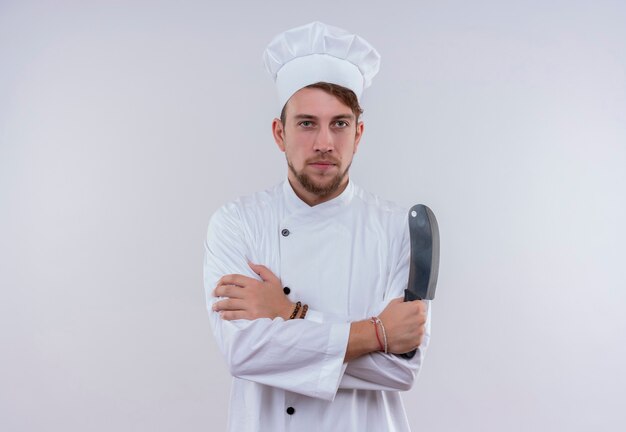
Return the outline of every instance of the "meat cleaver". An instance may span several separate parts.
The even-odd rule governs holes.
[[[430,208],[422,204],[417,204],[410,209],[408,216],[410,239],[410,269],[408,282],[403,301],[426,300],[434,299],[438,277],[439,257],[439,232],[436,218]],[[400,355],[404,358],[411,359],[416,354],[416,350]]]

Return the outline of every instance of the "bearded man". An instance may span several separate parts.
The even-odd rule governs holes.
[[[428,301],[402,302],[409,271],[409,236],[405,210],[365,191],[350,181],[349,170],[364,131],[359,98],[378,70],[380,57],[366,40],[337,28],[317,22],[287,31],[273,39],[265,53],[265,63],[277,84],[282,114],[272,122],[273,138],[287,160],[287,179],[273,188],[234,201],[221,207],[210,220],[205,247],[204,279],[212,332],[234,378],[228,428],[237,432],[260,431],[409,431],[409,426],[399,393],[411,388],[419,370],[429,338],[430,310]],[[396,356],[417,348],[417,354],[411,360]]]

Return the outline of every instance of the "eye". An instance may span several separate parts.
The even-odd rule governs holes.
[[[349,126],[348,122],[347,122],[343,120],[338,120],[333,124],[338,128],[345,128]]]
[[[312,121],[306,120],[304,120],[297,124],[305,128],[309,128],[313,126],[314,125]]]

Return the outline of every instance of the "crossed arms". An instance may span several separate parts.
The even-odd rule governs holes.
[[[251,320],[266,318],[287,320],[294,309],[295,304],[284,294],[280,279],[265,266],[249,263],[249,266],[262,280],[238,274],[225,275],[218,280],[213,296],[226,298],[213,303],[212,310],[219,313],[221,319],[230,321],[242,319]],[[424,337],[426,318],[426,305],[423,301],[403,302],[402,298],[395,298],[387,305],[379,317],[384,324],[388,340],[388,352],[398,354],[408,352],[418,347]],[[364,355],[379,351],[380,347],[374,324],[367,319],[350,323],[350,331],[344,361],[348,362]]]
[[[246,258],[249,253],[235,214],[222,210],[216,213],[210,222],[205,249],[204,277],[211,325],[219,347],[225,358],[232,374],[236,377],[331,401],[339,388],[379,390],[406,390],[411,387],[422,360],[429,337],[428,304],[420,301],[403,303],[399,297],[401,289],[390,290],[386,299],[374,307],[386,329],[389,353],[403,353],[418,347],[418,354],[410,361],[391,354],[380,353],[374,325],[366,319],[351,322],[345,317],[339,317],[313,309],[306,319],[287,320],[295,306],[283,292],[281,281],[266,266],[249,263]],[[401,287],[405,280],[392,285]]]

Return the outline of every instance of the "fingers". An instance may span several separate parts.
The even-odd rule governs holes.
[[[251,263],[253,262],[248,262],[248,264],[253,271],[261,277],[263,281],[272,281],[276,279],[278,278],[273,274],[273,272],[266,267],[267,266]]]
[[[424,314],[426,311],[426,303],[422,300],[418,300],[408,301],[404,302],[402,298],[401,301],[398,303],[402,303],[404,307],[408,309],[413,311],[415,313]],[[394,299],[394,303],[397,299]]]
[[[220,317],[224,320],[228,321],[242,319],[252,319],[247,311],[224,311],[220,312]]]
[[[226,275],[219,279],[217,285],[236,285],[244,287],[252,283],[258,282],[258,280],[256,279],[239,274],[229,274],[231,275]],[[270,281],[272,282],[279,281],[279,278],[270,270],[265,266],[248,262],[249,266],[256,274],[260,276],[263,281]]]
[[[228,298],[214,303],[212,307],[213,310],[218,312],[227,311],[240,311],[245,310],[245,301],[238,299]]]
[[[427,306],[425,302],[423,301],[419,300],[413,302],[415,305],[417,309],[418,313],[423,320],[422,322],[425,322],[426,320]]]
[[[213,304],[212,309],[217,312],[218,312],[221,318],[228,321],[242,319],[252,319],[256,318],[252,316],[251,312],[245,309],[246,305],[244,301],[239,299],[225,299],[217,302]]]
[[[217,286],[224,285],[236,285],[242,287],[244,287],[249,284],[253,282],[257,282],[257,280],[240,274],[232,274],[224,276],[218,280]]]
[[[240,286],[234,285],[218,285],[213,292],[213,297],[224,297],[235,298],[240,299],[244,297],[244,293],[243,290],[245,289]]]
[[[412,315],[425,315],[426,313],[427,307],[424,301],[417,300],[405,302],[402,297],[398,297],[391,300],[383,312],[383,313],[388,310],[393,312],[395,314],[402,312]]]
[[[404,308],[405,313],[414,320],[414,322],[421,326],[425,324],[427,316],[426,311],[426,304],[422,301],[417,300],[415,301],[406,302],[400,307]]]

